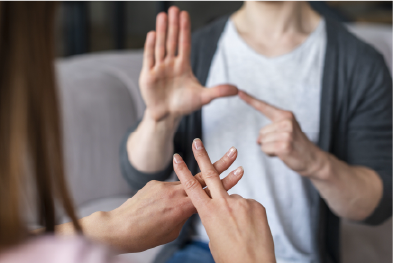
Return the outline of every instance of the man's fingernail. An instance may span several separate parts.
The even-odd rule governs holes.
[[[201,140],[199,138],[195,138],[193,144],[194,142],[194,146],[196,150],[200,150],[203,149],[203,145]]]
[[[174,157],[174,162],[178,164],[179,163],[183,162],[183,161],[182,157],[178,154],[176,154],[178,153],[174,154],[173,159]]]
[[[237,151],[235,147],[231,147],[227,153],[227,157],[231,158],[232,157],[235,155],[236,151]]]
[[[244,171],[242,166],[238,167],[234,172],[234,175],[238,176],[239,175]]]

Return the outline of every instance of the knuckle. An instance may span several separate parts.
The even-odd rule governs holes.
[[[242,198],[238,198],[237,200],[236,198],[236,202],[237,208],[242,210],[243,211],[248,211],[250,207],[250,205],[247,199]]]
[[[174,197],[178,195],[179,194],[179,190],[182,188],[180,188],[169,187],[165,189],[165,192],[168,197]]]
[[[253,204],[253,205],[256,209],[257,210],[262,214],[266,216],[266,211],[265,207],[261,204],[254,200],[252,201],[254,201]]]
[[[203,174],[199,173],[194,176],[196,180],[197,179],[199,181],[203,181],[202,175]]]
[[[222,157],[221,161],[220,159],[221,165],[222,165],[226,167],[229,166],[229,162],[230,164],[229,159],[227,156],[223,156],[225,157]]]
[[[184,182],[184,185],[185,189],[190,190],[195,189],[198,185],[199,184],[195,178],[188,180]]]
[[[292,120],[294,119],[294,114],[290,111],[284,111],[281,113],[283,115],[281,116],[287,119]]]
[[[280,148],[281,148],[282,153],[286,154],[291,152],[292,148],[292,144],[289,142],[287,141],[282,143]]]
[[[207,170],[207,171],[203,173],[204,178],[208,179],[218,177],[218,173],[214,170],[210,169],[212,170]]]
[[[240,204],[245,207],[249,206],[249,203],[247,199],[241,198],[240,197],[239,202]]]
[[[290,120],[285,120],[283,123],[283,129],[288,130],[286,131],[292,132],[293,130],[293,122]]]
[[[251,207],[256,208],[264,212],[266,212],[266,210],[264,206],[260,203],[254,199],[247,199],[248,203],[249,201],[250,206],[253,206]]]
[[[293,140],[293,136],[291,132],[287,132],[283,133],[283,136],[284,140],[291,142]]]

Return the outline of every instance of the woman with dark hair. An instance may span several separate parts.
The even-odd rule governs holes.
[[[142,251],[173,240],[177,237],[184,223],[196,210],[180,182],[152,182],[148,184],[120,207],[110,212],[97,212],[78,221],[65,182],[57,92],[55,88],[54,63],[54,20],[56,4],[52,2],[0,2],[0,249],[0,262],[52,262],[120,262],[119,258],[103,246],[91,243],[82,237],[82,233],[89,239],[106,245],[119,252],[135,252]],[[242,208],[233,218],[252,220],[254,214],[263,215],[263,206],[236,196],[235,201],[227,202],[227,212],[235,209],[239,202],[243,202]],[[205,173],[199,173],[191,184],[187,173],[183,176],[189,192],[197,188],[205,194],[205,200],[209,199],[208,193],[214,197],[216,189],[211,187],[202,190],[201,184],[210,186],[209,178],[205,178]],[[227,154],[212,166],[205,151],[205,158],[199,164],[210,167],[209,173],[213,172],[217,175],[228,168],[237,157],[233,154]],[[215,181],[215,186],[219,186],[222,194],[235,185],[244,174],[241,168],[232,172],[222,181]],[[262,230],[259,237],[271,252],[269,263],[272,255],[272,241],[267,221],[250,225]],[[35,206],[39,225],[44,227],[40,229],[30,229],[26,220],[26,210],[31,205]],[[73,222],[56,226],[56,204],[62,207]],[[217,243],[217,261],[223,261],[221,253],[224,249]],[[250,262],[259,262],[266,257],[266,253],[256,258],[250,258]],[[206,210],[198,199],[193,198],[197,203],[200,211]],[[215,233],[214,221],[207,220],[212,227],[211,233]],[[216,213],[215,209],[208,214],[209,218]],[[179,170],[182,174],[187,170],[183,168]],[[243,236],[255,238],[255,234]],[[227,244],[235,241],[227,238]],[[233,254],[229,250],[226,256]],[[233,226],[228,222],[227,227]]]

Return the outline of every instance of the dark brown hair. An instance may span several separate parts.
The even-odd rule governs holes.
[[[54,21],[56,2],[0,2],[0,249],[16,244],[24,240],[28,235],[22,203],[25,187],[32,187],[36,196],[38,217],[40,223],[44,226],[45,232],[54,232],[56,220],[55,202],[61,204],[67,214],[72,220],[76,230],[81,231],[74,212],[70,196],[65,183],[59,109],[57,92],[55,88],[54,61]],[[34,184],[26,186],[27,183]]]

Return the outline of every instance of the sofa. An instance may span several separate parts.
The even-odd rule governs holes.
[[[135,190],[131,189],[122,177],[119,162],[119,145],[128,128],[139,118],[143,115],[145,107],[138,86],[138,79],[141,68],[142,58],[142,49],[133,51],[115,51],[83,55],[58,59],[56,65],[60,98],[62,110],[66,172],[68,183],[73,195],[78,214],[81,218],[97,211],[108,211],[117,207],[134,194]],[[392,262],[392,220],[390,219],[380,226],[367,226],[342,220],[341,239],[342,263]],[[373,24],[351,24],[347,27],[361,39],[371,44],[384,55],[388,66],[392,71],[392,26]],[[140,253],[120,255],[135,263],[145,263],[152,262],[156,254],[162,246]],[[69,219],[61,217],[61,221],[65,222]]]

